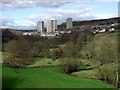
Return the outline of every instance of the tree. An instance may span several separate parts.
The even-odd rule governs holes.
[[[59,44],[62,44],[68,42],[70,37],[70,34],[66,33],[61,35],[60,36],[58,40]]]
[[[88,43],[87,41],[87,44],[83,46],[80,52],[81,58],[86,59],[93,59],[91,60],[95,59],[95,57],[96,53],[93,51],[95,46],[94,41],[92,41]]]
[[[113,85],[116,86],[118,85],[117,77],[116,68],[116,64],[112,63],[110,67],[109,65],[104,65],[98,69],[97,73],[97,77],[102,80],[104,80],[104,81]],[[117,70],[117,72],[118,72],[118,71]]]
[[[58,50],[57,49],[53,49],[52,52],[52,60],[56,60],[58,57]]]
[[[70,37],[70,40],[68,41],[72,41],[75,45],[76,44],[78,35],[79,35],[79,33],[75,31],[73,31]]]
[[[65,46],[63,50],[65,60],[66,66],[64,67],[64,71],[66,74],[70,74],[72,72],[79,70],[81,65],[81,61],[79,61],[78,56],[79,58],[78,51],[75,44],[72,42],[68,42]]]
[[[50,49],[51,48],[57,48],[58,46],[58,42],[59,44],[58,39],[59,38],[53,37],[51,38],[49,38]]]
[[[115,41],[111,41],[109,38],[105,37],[102,37],[104,38],[100,38],[102,39],[100,40],[96,43],[96,47],[93,49],[95,50],[93,50],[96,55],[95,58],[96,60],[100,60],[101,62],[101,64],[105,64],[114,62],[118,61],[118,48],[116,40]]]
[[[9,30],[2,30],[2,42],[5,43],[11,40],[14,40],[18,37],[14,34],[16,33],[14,33]]]
[[[83,30],[85,31],[81,31],[78,36],[76,46],[77,44],[77,47],[80,51],[82,48],[82,47],[88,43],[89,43],[90,40],[91,42],[94,37],[94,34],[89,30]]]
[[[32,57],[31,52],[31,46],[29,42],[27,40],[23,39],[18,39],[20,40],[14,40],[10,41],[6,44],[6,48],[8,52],[6,53],[10,53],[9,57],[5,60],[4,61],[4,62],[9,64],[14,67],[23,67],[31,63],[31,55]]]
[[[110,37],[105,36],[103,37],[96,42],[96,46],[93,50],[94,53],[96,54],[94,58],[95,59],[100,61],[102,66],[105,66],[107,67],[103,68],[99,68],[98,66],[98,71],[99,69],[98,73],[103,80],[105,80],[105,81],[110,83],[116,86],[117,86],[119,82],[118,81],[118,43],[116,39],[118,38],[112,38],[112,39],[111,41]],[[110,64],[112,66],[107,66],[108,65]],[[110,68],[111,67],[113,68]]]
[[[31,51],[32,52],[34,57],[43,57],[41,53],[42,53],[42,49],[46,48],[45,47],[45,44],[43,42],[39,41],[34,43],[32,48]]]

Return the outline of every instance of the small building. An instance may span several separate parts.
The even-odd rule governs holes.
[[[114,28],[110,28],[109,31],[112,32],[116,29]]]
[[[30,32],[23,32],[23,35],[30,35],[31,37],[32,33]]]
[[[36,32],[23,32],[22,36],[23,34],[24,36],[27,35],[31,36],[34,35],[32,36],[39,34]]]
[[[101,29],[103,30],[99,30],[99,32],[106,32],[106,29]]]

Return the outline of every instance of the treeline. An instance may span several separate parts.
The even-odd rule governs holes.
[[[14,39],[18,39],[16,38],[18,37],[9,30],[1,30],[2,36],[2,42],[4,43]]]
[[[3,40],[4,40],[3,45],[3,52],[7,52],[9,56],[9,58],[5,59],[4,62],[9,64],[14,67],[25,67],[27,65],[33,63],[32,58],[38,57],[43,58],[52,58],[54,60],[63,58],[67,64],[65,67],[64,72],[64,73],[69,74],[73,72],[74,71],[80,70],[82,68],[79,68],[80,65],[75,66],[78,61],[79,58],[83,58],[82,54],[81,52],[84,46],[88,43],[92,41],[94,37],[94,34],[90,31],[86,30],[84,31],[79,32],[73,31],[72,33],[68,34],[63,34],[58,38],[56,37],[52,38],[42,37],[38,35],[39,36],[17,36],[12,33],[4,33],[3,36],[4,37]],[[5,37],[10,37],[12,38],[5,39]],[[86,56],[88,59],[89,57],[89,55],[83,55]],[[80,63],[81,65],[81,60]],[[70,60],[72,61],[69,61]],[[68,63],[69,62],[71,63]]]
[[[8,58],[3,62],[8,63],[15,67],[23,67],[31,63],[27,63],[27,62],[32,61],[32,59],[32,58],[36,57],[45,58],[52,58],[53,60],[63,57],[65,57],[64,49],[59,45],[64,44],[67,48],[67,44],[65,44],[70,42],[77,45],[77,47],[78,47],[81,41],[80,40],[85,43],[86,41],[87,43],[88,35],[89,37],[90,35],[89,40],[95,35],[93,33],[89,31],[85,31],[80,33],[81,32],[73,32],[70,34],[64,34],[59,37],[60,38],[54,37],[49,38],[45,37],[42,37],[38,35],[34,36],[18,36],[14,34],[9,31],[6,32],[8,33],[3,33],[3,46],[2,51],[5,52],[10,53],[8,54],[10,58]],[[82,44],[80,49],[79,47],[79,51],[82,47]],[[31,61],[30,61],[30,58],[31,60]],[[16,61],[13,61],[14,60]]]

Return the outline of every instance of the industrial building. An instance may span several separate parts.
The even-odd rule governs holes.
[[[69,29],[73,27],[73,25],[72,18],[68,18],[66,19],[66,23],[67,29]]]
[[[39,32],[43,33],[44,31],[44,22],[42,21],[38,21],[37,25],[38,31]]]

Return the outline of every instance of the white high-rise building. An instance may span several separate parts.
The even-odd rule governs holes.
[[[52,32],[52,20],[47,20],[47,32]]]
[[[66,23],[67,29],[69,29],[73,27],[73,25],[72,18],[68,18],[66,19]]]
[[[53,31],[56,31],[57,29],[57,20],[53,20]]]
[[[42,21],[38,21],[37,25],[38,31],[38,32],[42,32],[40,33],[44,32],[44,22]]]
[[[53,31],[57,30],[57,20],[47,20],[47,32],[55,32]]]

